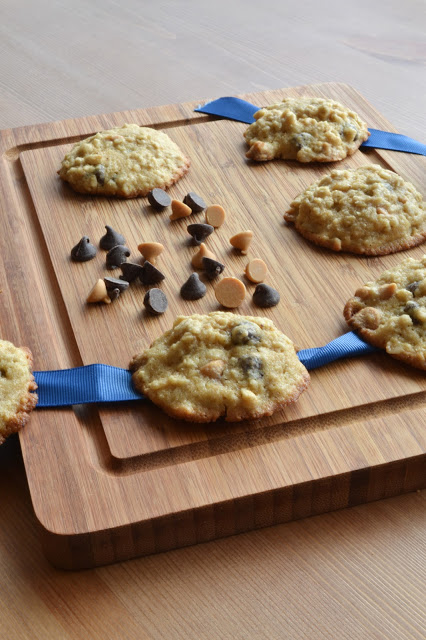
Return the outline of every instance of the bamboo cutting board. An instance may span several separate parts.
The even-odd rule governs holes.
[[[169,212],[155,213],[144,198],[124,201],[76,194],[55,175],[63,157],[75,141],[99,130],[131,122],[163,129],[192,160],[190,172],[170,189],[170,196],[181,200],[188,191],[196,191],[209,203],[221,203],[227,211],[226,223],[206,241],[209,247],[226,266],[227,274],[242,277],[247,258],[232,251],[228,238],[247,227],[255,231],[249,257],[263,257],[269,265],[268,283],[280,290],[281,304],[263,312],[250,302],[255,285],[248,284],[248,297],[236,313],[267,316],[302,349],[325,344],[347,330],[342,317],[342,307],[357,287],[407,256],[422,257],[425,246],[377,259],[338,254],[313,246],[284,224],[282,215],[292,199],[311,182],[330,170],[330,165],[303,166],[293,162],[248,163],[244,156],[243,123],[216,119],[194,112],[195,103],[84,118],[2,132],[1,191],[2,232],[0,262],[1,337],[32,348],[36,369],[56,369],[99,362],[127,368],[130,357],[171,326],[176,314],[207,313],[218,308],[211,284],[205,298],[190,303],[179,298],[180,285],[191,275],[190,259],[194,251],[186,231],[187,222],[203,221],[203,214],[170,223]],[[425,487],[426,438],[424,429],[425,375],[380,353],[365,357],[344,360],[312,372],[310,386],[297,403],[263,420],[233,424],[193,425],[170,419],[146,401],[105,406],[77,406],[69,409],[36,411],[20,436],[31,494],[47,557],[57,566],[73,569],[103,564],[204,541]],[[85,299],[95,280],[106,275],[118,276],[120,271],[106,271],[104,251],[86,264],[71,263],[69,251],[84,234],[96,245],[107,223],[124,234],[135,262],[140,241],[160,241],[166,246],[157,266],[167,275],[161,286],[170,301],[168,311],[160,317],[147,316],[143,309],[144,286],[133,285],[113,305],[85,305]],[[242,96],[260,106],[287,96],[314,95],[335,98],[356,110],[372,128],[395,130],[353,88],[333,83]],[[397,172],[426,193],[425,158],[401,153],[371,150],[359,152],[337,165],[342,168],[377,162]]]

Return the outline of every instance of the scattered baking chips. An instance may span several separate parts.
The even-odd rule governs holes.
[[[235,248],[240,250],[242,254],[246,254],[251,243],[253,236],[253,232],[250,230],[246,230],[241,232],[240,232],[231,237],[229,241],[231,245]]]
[[[218,302],[223,306],[229,308],[235,308],[241,305],[245,298],[246,294],[246,288],[243,282],[237,278],[233,277],[224,277],[216,286],[215,291],[215,295]]]
[[[201,243],[197,253],[193,255],[191,262],[192,266],[197,269],[203,268],[203,263],[202,261],[205,256],[214,260],[216,259],[213,253],[208,249],[204,243]]]
[[[251,282],[258,283],[263,282],[268,272],[268,268],[266,264],[263,260],[256,258],[248,262],[245,268],[245,273],[247,277]]]
[[[185,217],[187,217],[192,214],[191,208],[186,204],[178,200],[172,200],[171,204],[172,212],[169,218],[172,221]]]
[[[207,207],[205,215],[206,219],[206,222],[216,228],[220,227],[224,223],[226,215],[224,208],[220,205],[214,204]]]
[[[138,249],[144,258],[149,261],[154,265],[157,257],[164,251],[164,247],[161,243],[155,242],[143,242],[138,245]]]

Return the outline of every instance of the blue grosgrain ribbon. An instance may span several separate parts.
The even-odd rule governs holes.
[[[131,377],[131,371],[103,364],[93,364],[85,366],[69,369],[49,371],[35,371],[34,375],[38,388],[38,408],[57,407],[88,403],[104,403],[140,400],[144,397],[133,388]],[[378,350],[363,341],[354,332],[348,332],[322,347],[300,350],[297,356],[309,371],[341,358],[368,354]]]
[[[216,100],[209,102],[202,106],[198,106],[194,111],[239,121],[250,124],[255,121],[254,115],[260,108],[242,99],[233,97],[223,97]],[[426,155],[426,145],[416,141],[404,135],[369,128],[370,136],[366,141],[362,143],[361,147],[378,148],[422,155]]]

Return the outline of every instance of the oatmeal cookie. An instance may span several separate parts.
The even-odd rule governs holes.
[[[355,295],[344,306],[344,317],[351,328],[359,332],[365,340],[375,346],[385,349],[388,354],[415,367],[426,370],[426,255],[419,260],[407,258],[398,265],[382,273],[377,280],[368,282],[355,291]]]
[[[136,388],[171,416],[193,422],[212,422],[223,416],[228,421],[258,418],[269,415],[297,399],[309,383],[309,374],[297,357],[294,346],[290,340],[276,328],[269,319],[261,317],[245,317],[226,312],[213,312],[207,315],[180,316],[175,321],[173,327],[152,343],[150,348],[133,358],[129,368],[133,371],[133,382]]]
[[[154,129],[131,124],[126,124],[121,127],[99,132],[77,143],[65,157],[58,173],[61,178],[70,184],[76,192],[130,198],[147,195],[154,188],[167,188],[180,179],[189,169],[190,161],[168,135]]]
[[[366,125],[357,114],[336,101],[328,99],[305,97],[307,98],[288,98],[279,103],[262,108],[254,114],[256,121],[250,125],[243,135],[250,148],[245,156],[256,161],[265,161],[277,158],[302,162],[327,162],[341,160],[354,153],[370,134]]]
[[[353,170],[335,170],[311,185],[291,203],[290,209],[283,215],[286,221],[294,224],[296,228],[304,237],[318,245],[337,251],[346,251],[359,254],[372,255],[383,255],[407,249],[423,242],[426,236],[426,206],[421,195],[411,183],[405,181],[398,175],[377,165],[370,165]]]
[[[31,371],[32,367],[32,354],[26,347],[18,348],[10,342],[0,339],[0,445],[11,434],[23,427],[27,421],[30,413],[37,403],[37,395],[33,392],[37,387]]]

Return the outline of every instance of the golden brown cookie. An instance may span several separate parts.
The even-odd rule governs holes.
[[[354,296],[344,306],[344,316],[350,327],[358,331],[365,340],[375,346],[385,349],[388,354],[417,368],[426,369],[426,255],[420,260],[408,258],[396,266],[382,273],[377,280],[368,282],[357,290]]]
[[[214,312],[207,315],[180,316],[176,319],[172,328],[154,341],[150,348],[133,358],[129,368],[133,371],[133,382],[136,388],[171,416],[193,422],[212,422],[223,416],[228,421],[258,418],[269,415],[297,399],[309,383],[309,374],[297,357],[293,343],[266,318],[258,317],[244,317],[227,312]]]
[[[30,351],[24,347],[18,348],[8,341],[0,340],[0,445],[11,434],[18,431],[24,426],[28,419],[30,413],[37,403],[37,395],[33,392],[37,387],[32,372],[32,356]]]
[[[354,111],[349,110],[339,103],[329,99],[304,97],[306,98],[286,98],[281,102],[262,108],[254,114],[255,120],[243,134],[250,148],[245,156],[256,161],[265,161],[277,158],[302,162],[327,162],[341,160],[354,153],[370,134],[366,125]]]
[[[296,229],[306,238],[316,244],[337,251],[344,251],[368,255],[383,255],[407,249],[423,242],[426,236],[426,206],[421,195],[411,183],[405,181],[398,175],[377,165],[369,165],[353,170],[334,170],[311,185],[291,203],[290,209],[284,214],[284,219],[290,223],[294,223]]]
[[[167,188],[180,179],[189,169],[190,161],[166,133],[147,127],[141,127],[135,124],[126,124],[121,127],[99,132],[77,143],[65,157],[58,173],[61,178],[70,184],[76,192],[130,198],[147,195],[154,188]]]

